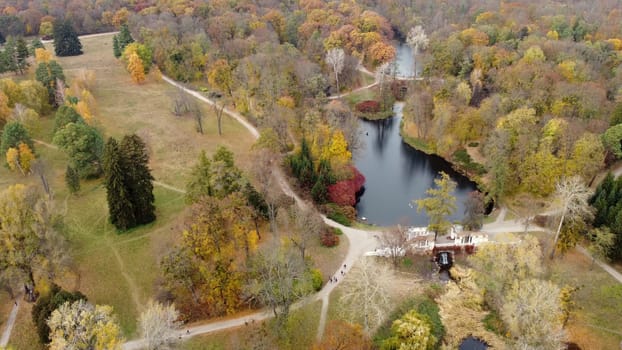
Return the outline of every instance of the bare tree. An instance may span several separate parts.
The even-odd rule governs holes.
[[[247,288],[247,293],[261,303],[271,308],[280,327],[286,321],[292,304],[297,300],[308,294],[313,290],[310,276],[307,271],[306,265],[296,256],[296,252],[281,246],[278,240],[274,240],[276,246],[269,247],[255,255],[249,262],[250,279]]]
[[[157,302],[149,301],[147,309],[141,313],[139,321],[142,334],[147,341],[147,349],[152,350],[161,349],[165,350],[175,348],[175,345],[179,339],[176,334],[181,325],[178,320],[179,314],[174,305],[163,305]]]
[[[41,159],[37,159],[32,163],[31,167],[31,171],[38,176],[42,184],[42,186],[49,199],[52,200],[53,196],[49,183],[46,176],[46,172],[47,166],[45,162]]]
[[[344,282],[345,288],[340,300],[347,314],[355,321],[363,319],[364,331],[369,334],[374,329],[383,321],[390,307],[390,302],[387,288],[392,282],[392,278],[391,273],[386,265],[379,264],[372,258],[362,258],[348,274]]]
[[[414,66],[413,71],[413,76],[415,77],[417,76],[416,67],[416,57],[419,53],[420,50],[425,50],[429,44],[429,40],[422,26],[418,25],[410,29],[407,38],[407,42],[409,46],[413,49],[413,62]]]
[[[390,71],[389,68],[390,63],[388,62],[384,62],[376,69],[375,76],[375,81],[377,82],[380,89],[380,90],[381,95],[385,84],[386,77],[389,76]]]
[[[202,134],[204,134],[203,125],[203,114],[202,110],[200,106],[196,101],[197,100],[193,100],[191,104],[191,112],[194,118],[196,123],[197,131]]]
[[[516,280],[505,296],[500,312],[501,317],[511,334],[519,335],[515,341],[516,349],[565,349],[563,342],[566,337],[563,327],[562,307],[560,301],[560,288],[551,282],[538,279]]]
[[[277,179],[274,175],[273,171],[275,164],[278,164],[278,155],[274,152],[265,148],[260,150],[259,150],[253,160],[253,174],[258,183],[257,190],[262,195],[266,202],[268,209],[268,216],[270,223],[270,229],[272,233],[276,232],[276,220],[278,205],[282,196],[282,193],[279,188]]]
[[[317,240],[324,225],[320,216],[313,209],[307,208],[301,208],[294,204],[289,209],[290,222],[293,222],[292,232],[290,232],[289,236],[292,243],[300,252],[302,261],[304,261],[306,251],[310,244],[315,240]]]
[[[57,106],[62,106],[65,102],[65,94],[66,84],[61,79],[57,78],[56,79],[56,87],[54,97],[55,102]]]
[[[380,242],[383,248],[388,250],[388,256],[394,266],[397,267],[405,255],[410,249],[410,243],[407,227],[398,224],[397,226],[392,228],[380,236]]]
[[[174,97],[172,97],[173,102],[172,105],[172,111],[175,116],[179,117],[187,113],[190,109],[190,101],[188,96],[181,87],[177,89],[177,92]]]
[[[352,153],[354,158],[362,148],[364,142],[361,138],[360,123],[359,118],[354,115],[348,106],[348,105],[338,100],[332,100],[325,108],[326,118],[329,125],[333,128],[339,128],[343,133],[348,144],[348,148]]]
[[[226,103],[224,98],[220,98],[220,106],[217,101],[213,104],[216,115],[217,123],[219,136],[222,136],[222,121],[223,113],[225,106]]]
[[[561,216],[557,230],[554,239],[551,251],[550,258],[553,259],[555,254],[561,229],[565,219],[568,218],[572,219],[582,217],[591,216],[592,214],[588,201],[592,195],[592,191],[587,187],[585,185],[579,176],[572,177],[563,179],[557,183],[554,195],[556,204],[560,209]]]
[[[332,66],[334,71],[337,88],[337,93],[338,95],[340,90],[339,85],[339,81],[338,77],[343,69],[344,65],[345,53],[343,49],[339,48],[335,48],[328,50],[326,57],[326,62]]]

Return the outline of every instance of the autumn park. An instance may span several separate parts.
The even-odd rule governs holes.
[[[486,1],[390,0],[210,1],[174,0],[54,1],[0,0],[0,350],[276,349],[351,350],[455,349],[622,350],[622,164],[622,7],[618,1]]]

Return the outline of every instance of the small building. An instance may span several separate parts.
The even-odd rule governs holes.
[[[481,232],[464,231],[462,225],[453,225],[447,235],[437,235],[436,238],[434,232],[428,231],[426,227],[412,227],[408,229],[408,237],[414,251],[423,252],[448,250],[449,251],[461,251],[472,252],[477,245],[488,242],[488,234]]]

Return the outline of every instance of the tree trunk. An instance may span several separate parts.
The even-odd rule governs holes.
[[[551,250],[550,259],[553,260],[555,255],[557,242],[558,241],[560,232],[565,218],[566,210],[566,206],[564,206],[564,207],[557,230],[553,243],[553,246]]]
[[[258,220],[257,216],[254,216],[253,219],[256,231],[258,238],[258,240],[261,240],[261,237],[258,225]]]
[[[340,93],[339,83],[338,78],[338,73],[336,69],[334,69],[335,73],[336,84],[337,88],[337,95],[341,94]]]
[[[276,223],[275,216],[276,218],[275,211],[275,205],[270,203],[268,203],[268,211],[270,223],[270,231],[273,233],[277,232],[276,231]]]

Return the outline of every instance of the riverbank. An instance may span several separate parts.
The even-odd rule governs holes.
[[[438,157],[449,163],[454,170],[467,178],[476,184],[478,189],[482,192],[486,192],[487,185],[482,175],[477,173],[473,170],[469,170],[469,165],[474,166],[479,166],[484,167],[480,164],[472,161],[468,163],[466,162],[458,162],[453,158],[449,158],[437,153],[423,140],[409,135],[405,130],[404,118],[401,119],[399,133],[404,143],[413,148],[428,155]]]

